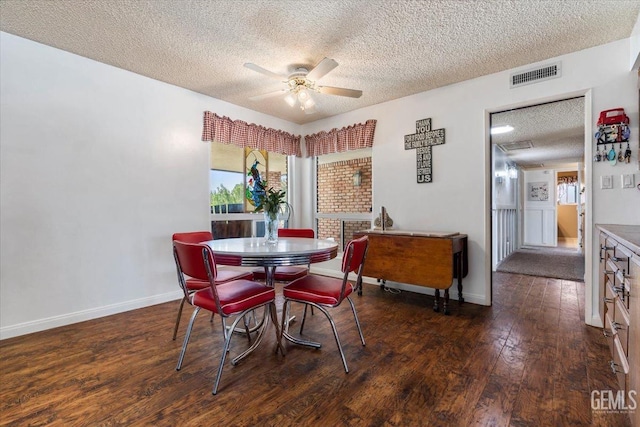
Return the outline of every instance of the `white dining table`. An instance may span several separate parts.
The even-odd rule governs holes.
[[[234,238],[213,240],[202,242],[210,247],[214,254],[216,264],[230,266],[265,267],[265,285],[274,287],[274,277],[275,269],[279,266],[306,265],[330,260],[337,256],[338,245],[335,241],[311,238],[283,237],[274,242],[266,242],[266,238]],[[299,344],[318,348],[322,345],[316,342],[304,341],[292,336],[286,331],[280,331],[283,337],[289,341]],[[234,364],[257,347],[264,333],[260,333],[251,347],[233,360]],[[285,354],[279,336],[276,351],[279,349]],[[273,319],[278,332],[277,319]],[[265,312],[264,320],[269,319]],[[265,331],[263,326],[261,332]]]
[[[216,260],[216,264],[232,266],[264,267],[266,276],[265,283],[269,286],[274,287],[274,269],[279,266],[306,265],[319,262],[327,261],[337,256],[338,245],[335,241],[311,238],[287,237],[280,238],[275,242],[268,244],[264,238],[236,238],[212,240],[203,242],[211,248]]]

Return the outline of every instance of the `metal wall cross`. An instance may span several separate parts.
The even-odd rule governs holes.
[[[431,118],[416,120],[416,133],[404,136],[404,144],[405,150],[416,149],[417,183],[425,183],[432,182],[432,146],[437,145],[441,145],[445,143],[445,129],[441,129],[431,130]]]

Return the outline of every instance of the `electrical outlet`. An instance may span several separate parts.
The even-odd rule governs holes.
[[[625,174],[621,175],[621,187],[624,188],[633,188],[634,186],[634,175],[632,174]]]
[[[604,175],[602,176],[601,177],[601,189],[612,189],[613,187],[613,176],[611,175]]]

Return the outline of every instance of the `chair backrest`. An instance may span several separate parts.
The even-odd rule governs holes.
[[[173,251],[176,264],[179,281],[186,297],[189,293],[184,275],[203,281],[208,281],[212,292],[214,296],[219,309],[220,305],[215,284],[214,285],[217,274],[217,270],[213,253],[207,245],[199,243],[189,243],[178,240],[173,241]]]
[[[342,271],[344,273],[354,272],[361,275],[362,271],[361,271],[365,261],[367,248],[368,248],[368,236],[365,235],[360,238],[349,241],[344,251]]]
[[[368,236],[365,235],[360,238],[349,241],[344,251],[342,267],[342,270],[344,274],[342,288],[339,300],[340,302],[344,299],[346,287],[349,282],[348,277],[349,273],[354,272],[357,274],[356,285],[357,287],[361,285],[362,281],[362,274],[368,247]]]
[[[206,241],[213,240],[213,234],[209,231],[198,231],[194,232],[190,232],[174,233],[172,237],[172,241],[178,241],[190,243],[200,243]]]
[[[284,228],[282,229],[278,229],[278,237],[294,237],[311,238],[315,238],[315,233],[313,229],[301,228],[302,229],[290,228]]]

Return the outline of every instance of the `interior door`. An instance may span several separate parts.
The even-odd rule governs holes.
[[[556,199],[555,171],[551,169],[524,171],[525,192],[524,203],[524,245],[553,247],[557,246],[557,222]]]

